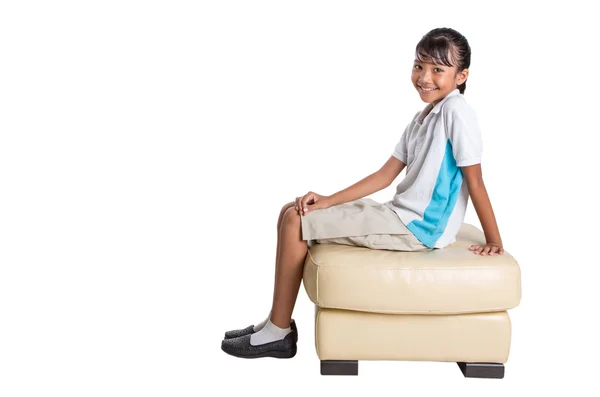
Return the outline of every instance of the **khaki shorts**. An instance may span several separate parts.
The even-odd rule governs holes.
[[[312,247],[315,243],[324,244],[343,244],[370,248],[403,251],[427,251],[432,250],[421,243],[402,222],[394,210],[389,207],[393,205],[391,202],[379,203],[369,198],[364,198],[357,200],[340,204],[323,209],[316,209],[305,215],[301,215],[302,233],[302,240],[307,241],[308,247]]]

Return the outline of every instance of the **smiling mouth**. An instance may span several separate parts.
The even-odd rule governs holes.
[[[439,88],[434,88],[426,89],[418,85],[419,90],[423,93],[428,93],[433,92],[437,90],[439,90]]]

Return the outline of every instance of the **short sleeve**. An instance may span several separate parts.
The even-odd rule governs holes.
[[[400,160],[405,164],[407,164],[407,144],[408,134],[410,130],[412,124],[412,120],[407,126],[404,131],[399,141],[396,145],[393,151],[392,156]]]
[[[451,142],[454,158],[458,167],[470,166],[481,163],[482,153],[482,136],[474,110],[461,98],[448,104],[444,108],[444,118],[447,137]]]

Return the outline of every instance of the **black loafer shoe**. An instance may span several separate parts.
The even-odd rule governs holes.
[[[253,325],[243,329],[228,331],[225,334],[225,338],[223,339],[230,339],[255,333],[253,329]],[[295,321],[292,318],[291,323],[291,328],[295,333],[295,340],[297,343],[298,339],[298,333]]]
[[[252,334],[255,333],[254,328],[253,330],[254,325],[251,325],[246,328],[242,329],[234,330],[225,332],[225,336],[224,339],[230,339]]]
[[[296,332],[291,330],[283,339],[255,346],[250,344],[251,335],[247,335],[235,338],[226,339],[222,341],[222,350],[228,354],[236,357],[245,358],[259,358],[263,357],[286,358],[291,358],[295,356],[297,351],[296,336]]]

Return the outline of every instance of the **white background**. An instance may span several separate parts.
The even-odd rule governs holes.
[[[468,2],[246,1],[54,1],[2,1],[0,15],[0,396],[68,396],[329,395],[504,395],[508,393],[598,390],[598,195],[598,67],[596,20],[588,2],[496,2],[477,6]],[[413,114],[425,106],[409,81],[414,49],[421,37],[434,27],[452,27],[466,36],[472,48],[472,64],[465,97],[477,113],[484,139],[483,174],[506,249],[522,266],[522,304],[509,311],[513,324],[512,346],[504,380],[465,379],[455,363],[360,361],[358,377],[321,377],[314,344],[313,306],[302,285],[294,313],[300,336],[298,355],[290,360],[242,360],[220,351],[223,332],[262,321],[271,307],[278,213],[283,205],[310,190],[328,196],[364,178],[384,165]],[[391,199],[404,171],[390,187],[370,196],[380,202]],[[470,202],[465,222],[481,226]]]

